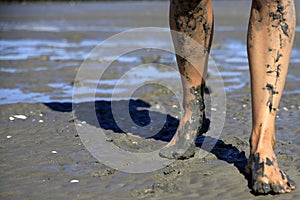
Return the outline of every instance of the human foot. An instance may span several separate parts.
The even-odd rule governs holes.
[[[158,154],[162,157],[172,159],[187,159],[194,156],[195,152],[195,142],[196,138],[201,131],[203,123],[205,117],[204,112],[204,107],[205,109],[203,97],[204,85],[196,87],[198,88],[192,87],[189,92],[193,95],[193,99],[189,101],[186,105],[185,114],[181,121],[177,130],[173,138]]]
[[[278,165],[277,159],[274,153],[273,149],[269,151],[258,152],[252,153],[249,158],[248,163],[246,170],[252,177],[252,189],[255,194],[261,194],[276,193],[274,194],[283,193],[287,193],[295,189],[296,186],[294,181],[290,179],[288,175],[281,170]]]
[[[179,127],[176,133],[170,142],[163,148],[161,150],[159,153],[160,156],[165,158],[174,159],[187,159],[194,156],[195,152],[195,140],[197,136],[197,128],[194,124],[198,122],[194,122],[190,120],[181,120]]]

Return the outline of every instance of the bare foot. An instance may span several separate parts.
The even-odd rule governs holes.
[[[248,167],[247,165],[246,170],[252,177],[252,189],[255,194],[266,194],[271,193],[275,194],[282,193],[287,193],[296,188],[295,182],[289,178],[289,176],[280,169],[278,165],[277,159],[274,153],[273,149],[261,152],[256,152],[250,155],[248,162]]]
[[[178,128],[174,136],[170,142],[160,151],[159,155],[162,157],[172,159],[187,159],[194,156],[195,152],[195,141],[202,127],[203,122],[204,118],[204,109],[203,92],[201,86],[196,88],[192,87],[190,91],[194,98],[186,105],[184,117],[181,120]]]
[[[174,159],[186,159],[194,156],[195,152],[195,140],[197,136],[197,127],[195,127],[195,123],[198,123],[190,120],[184,121],[186,120],[181,120],[179,127],[176,133],[172,139],[159,153],[160,156],[165,158]]]

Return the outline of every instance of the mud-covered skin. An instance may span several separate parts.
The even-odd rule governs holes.
[[[273,194],[290,192],[291,190],[295,189],[296,185],[294,181],[285,173],[280,169],[279,169],[276,157],[274,154],[270,157],[267,155],[257,152],[250,155],[246,168],[246,172],[252,177],[252,189],[253,193],[258,194],[264,194],[273,193]]]
[[[273,96],[279,93],[275,90],[274,86],[268,83],[267,82],[266,89],[268,90],[269,94],[269,98],[267,104],[267,105],[269,108],[269,112],[276,111],[277,109],[273,107]]]
[[[250,67],[251,79],[252,105],[253,126],[250,141],[251,148],[247,168],[248,173],[251,174],[252,187],[254,194],[285,193],[289,192],[295,188],[295,183],[279,168],[277,159],[274,152],[275,144],[275,124],[276,116],[286,77],[295,31],[295,9],[293,0],[252,0],[251,15],[249,25],[247,42],[248,46],[248,55]]]
[[[210,35],[212,31],[212,25],[208,18],[208,13],[206,7],[206,5],[210,0],[183,1],[183,0],[171,0],[170,15],[172,15],[172,18],[170,18],[170,23],[171,29],[180,32],[184,33],[188,36],[196,40],[200,44],[204,47],[204,51],[207,52],[210,47],[211,39]],[[199,40],[193,37],[199,37],[202,39]]]
[[[277,110],[277,108],[273,108],[273,95],[278,94],[277,89],[277,85],[278,81],[281,77],[282,66],[281,60],[284,56],[284,49],[287,43],[289,43],[293,40],[294,34],[294,27],[289,25],[289,16],[292,15],[290,7],[293,5],[291,1],[273,0],[275,1],[265,0],[254,0],[253,3],[251,13],[251,18],[249,22],[248,33],[248,48],[251,49],[254,45],[258,46],[257,42],[254,42],[253,32],[262,32],[264,27],[268,27],[267,32],[268,36],[274,40],[278,40],[278,42],[272,42],[267,51],[274,61],[265,63],[267,70],[266,72],[268,76],[275,77],[272,82],[270,82],[266,85],[272,85],[273,89],[275,93],[270,90],[270,87],[263,88],[263,90],[267,89],[269,93],[269,98],[267,103],[266,103],[269,108],[270,113]]]
[[[212,40],[213,28],[213,22],[212,18],[210,14],[207,10],[207,5],[211,0],[184,1],[180,0],[171,0],[170,7],[170,27],[171,29],[184,34],[180,34],[173,37],[174,46],[177,54],[176,57],[180,73],[185,80],[183,80],[183,85],[185,85],[187,89],[193,86],[196,87],[204,82],[203,78],[205,75],[205,71],[207,63],[207,57],[209,53],[211,45]]]
[[[277,28],[280,27],[283,33],[288,37],[289,37],[289,26],[286,21],[285,14],[284,8],[285,10],[285,8],[281,0],[275,0],[275,1],[277,4],[277,8],[275,12],[273,11],[270,12],[269,15],[275,23],[272,26]]]
[[[204,109],[205,109],[203,97],[205,85],[202,85],[195,88],[195,87],[190,88],[190,93],[195,97],[188,104],[185,111],[185,116],[190,116],[187,118],[183,118],[180,122],[179,127],[175,135],[170,143],[160,151],[159,155],[162,157],[172,159],[187,159],[194,156],[195,152],[195,142],[196,138],[201,132],[202,127],[204,118]]]
[[[211,0],[199,0],[193,1],[171,0],[170,7],[170,28],[182,34],[178,35],[172,35],[175,49],[177,54],[176,58],[181,76],[182,80],[184,96],[183,103],[184,113],[177,130],[171,141],[160,152],[160,156],[171,159],[184,159],[192,157],[195,152],[195,142],[197,135],[201,132],[204,116],[204,105],[203,96],[205,81],[204,79],[207,67],[208,55],[210,50],[213,31],[213,26],[212,5]]]
[[[295,183],[278,167],[278,163],[274,153],[275,135],[275,117],[282,93],[290,58],[295,29],[295,17],[293,0],[253,0],[251,11],[247,41],[251,78],[252,106],[253,125],[251,136],[251,149],[248,167],[248,171],[251,175],[253,193],[257,194],[278,193],[285,193],[295,189]],[[170,21],[171,29],[184,33],[201,44],[203,50],[196,45],[194,45],[185,37],[173,38],[175,48],[177,52],[180,52],[181,57],[177,56],[177,60],[180,72],[183,77],[182,81],[184,90],[184,104],[185,114],[173,139],[159,154],[163,157],[181,159],[193,156],[194,152],[194,140],[197,135],[197,129],[202,126],[197,117],[201,116],[201,108],[198,113],[197,97],[193,91],[205,81],[197,81],[202,79],[201,74],[204,70],[195,70],[191,63],[198,63],[197,69],[202,69],[206,67],[207,56],[210,48],[213,31],[212,11],[210,1],[201,0],[193,1],[171,0]]]

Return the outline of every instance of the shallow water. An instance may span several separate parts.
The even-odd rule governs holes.
[[[115,12],[125,4],[123,3],[102,3],[96,4],[92,3],[74,4],[32,4],[22,5],[14,4],[1,6],[0,23],[1,36],[0,45],[0,77],[1,81],[0,96],[0,104],[23,102],[32,103],[36,102],[71,101],[76,72],[85,58],[87,58],[91,50],[113,34],[133,28],[147,26],[167,27],[168,2],[159,2],[159,9],[150,3],[143,3],[131,3],[131,6],[125,6],[121,13]],[[175,59],[173,55],[165,52],[149,52],[145,50],[124,55],[115,60],[109,68],[109,74],[101,79],[95,95],[97,100],[110,98],[113,91],[121,98],[128,98],[128,88],[133,88],[154,77],[158,80],[168,79],[173,80],[176,86],[180,79],[177,71],[162,70],[157,67],[157,63],[168,65],[176,69]],[[215,39],[211,56],[222,76],[229,97],[232,93],[238,93],[243,88],[249,86],[249,78],[245,39],[233,36],[246,31],[246,26],[226,24],[215,27],[215,38],[222,34],[222,39]],[[138,41],[134,44],[125,40],[108,43],[105,47],[113,49],[119,47],[146,46],[154,42],[160,47],[173,46],[159,37],[154,37],[146,41]],[[118,90],[114,90],[115,85],[123,74],[135,67],[147,63],[151,63],[141,70],[137,70],[123,80],[126,86]],[[291,59],[291,66],[299,65],[300,47],[295,45],[293,51]],[[289,73],[288,79],[294,82],[293,85],[299,85],[300,77],[298,73]],[[99,63],[112,61],[113,57],[108,55],[102,57],[94,65],[96,71]],[[295,87],[290,87],[284,92],[288,94],[299,94],[300,90]],[[211,79],[218,75],[218,71],[209,68],[209,75]],[[86,93],[78,101],[86,101],[91,100],[90,94]],[[98,79],[86,81],[97,83]],[[148,7],[148,12],[143,12],[144,7]],[[297,35],[300,29],[297,25]]]

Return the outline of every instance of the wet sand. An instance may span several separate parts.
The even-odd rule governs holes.
[[[245,37],[250,3],[246,1],[215,1],[216,29],[212,56],[222,74],[227,96],[225,125],[221,136],[214,147],[204,159],[200,157],[200,149],[205,135],[197,139],[197,149],[195,157],[187,160],[178,160],[162,169],[153,172],[137,174],[124,172],[113,169],[96,160],[84,146],[75,127],[74,122],[84,124],[102,129],[109,138],[108,142],[128,151],[137,152],[153,151],[165,145],[175,132],[180,114],[179,104],[173,93],[160,87],[151,86],[137,93],[138,100],[131,100],[130,109],[138,125],[148,124],[149,120],[149,113],[142,110],[153,105],[165,106],[168,116],[165,127],[156,135],[148,139],[137,137],[138,133],[124,134],[112,119],[110,106],[113,102],[122,112],[128,101],[115,99],[111,101],[106,98],[112,86],[109,84],[99,90],[97,102],[91,102],[84,98],[72,108],[72,88],[76,73],[84,57],[97,43],[118,32],[134,27],[153,26],[167,27],[167,2],[88,3],[78,4],[56,3],[41,4],[43,3],[22,5],[17,4],[1,5],[1,54],[0,157],[0,199],[7,199],[299,199],[299,188],[289,194],[254,197],[249,187],[248,178],[243,169],[249,150],[248,140],[251,127],[251,116],[249,78],[245,53]],[[277,147],[276,152],[281,166],[299,185],[300,175],[300,139],[299,135],[300,125],[300,94],[299,90],[300,76],[299,62],[300,36],[298,29],[288,77],[277,118]],[[145,54],[141,52],[135,55],[138,60],[128,61],[129,55],[115,64],[117,71],[107,72],[106,79],[112,81],[119,78],[132,64],[156,60],[173,65],[175,61],[167,54]],[[208,117],[217,109],[209,103],[209,98],[217,94],[212,88],[207,98]],[[95,123],[86,108],[92,105],[96,105],[95,109],[100,125]],[[155,110],[149,112],[159,118],[163,113]],[[26,119],[10,118],[17,114],[26,116]],[[300,4],[300,1],[296,1],[297,11]],[[214,73],[210,72],[210,77],[213,81]],[[161,74],[167,73],[162,70]]]

